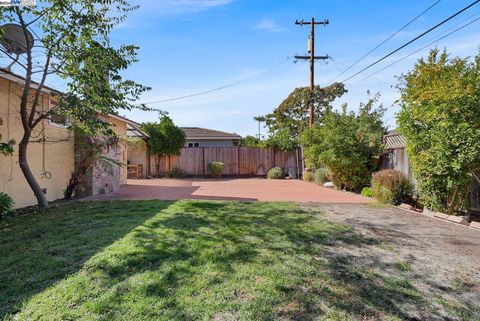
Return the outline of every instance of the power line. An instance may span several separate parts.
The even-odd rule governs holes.
[[[330,57],[331,61],[333,62],[337,69],[338,70],[340,71],[340,68],[335,64],[337,63],[341,64],[343,66],[347,66],[347,64],[343,63],[337,59],[335,59],[332,57]],[[391,87],[393,87],[393,85],[392,84],[380,79],[374,77],[372,78],[378,81]]]
[[[402,27],[397,31],[391,35],[375,47],[361,57],[357,60],[351,65],[347,67],[344,71],[340,73],[332,79],[332,80],[328,82],[331,83],[341,76],[354,67],[368,56],[379,48],[390,40],[397,35],[402,31],[408,27],[417,20],[441,2],[443,0],[438,0],[430,6]]]
[[[443,36],[431,42],[417,50],[397,60],[383,68],[361,79],[359,82],[361,82],[369,78],[374,76],[379,73],[408,58],[417,53],[446,38],[455,33],[463,29],[480,20],[480,17],[479,17],[450,32]],[[479,13],[475,14],[476,15]]]
[[[195,93],[177,97],[160,100],[143,103],[142,105],[146,105],[176,101],[186,99],[203,95],[211,93],[232,87],[233,87],[249,80],[257,76],[258,75],[255,75],[248,77],[238,81],[225,85],[208,90]],[[270,68],[271,69],[275,68],[284,63],[294,58],[292,57],[287,57],[286,59],[277,64]]]
[[[480,0],[477,0],[472,3],[444,20],[426,31],[421,34],[393,51],[372,63],[358,72],[351,76],[343,80],[342,83],[346,82],[367,70],[389,57],[411,44],[441,26],[469,9],[475,5],[480,2]]]

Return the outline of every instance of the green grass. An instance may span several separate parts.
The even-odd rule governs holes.
[[[57,207],[29,216],[9,219],[0,224],[0,319],[12,320],[298,320],[399,320],[407,317],[400,304],[415,305],[423,303],[414,287],[407,280],[382,276],[346,256],[332,256],[336,247],[350,245],[362,247],[379,245],[375,241],[354,233],[351,227],[330,222],[317,212],[308,212],[291,203],[252,203],[197,201],[163,202],[158,201],[79,203]]]

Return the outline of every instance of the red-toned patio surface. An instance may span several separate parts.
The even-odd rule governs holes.
[[[163,179],[141,180],[128,180],[128,184],[121,187],[120,191],[114,193],[89,197],[85,200],[150,200],[154,199],[167,200],[196,199],[219,200],[256,201],[286,201],[332,203],[369,203],[371,199],[350,193],[329,189],[299,180],[271,180],[255,178],[247,179],[222,179],[218,180],[202,179]]]

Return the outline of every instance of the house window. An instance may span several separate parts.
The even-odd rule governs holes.
[[[190,148],[197,147],[199,147],[199,143],[197,142],[190,142],[186,145]]]

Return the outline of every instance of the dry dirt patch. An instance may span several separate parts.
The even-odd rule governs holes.
[[[375,289],[374,284],[379,282],[392,290],[392,298],[398,290],[415,295],[413,302],[391,302],[405,319],[412,320],[480,320],[480,232],[460,226],[390,207],[376,207],[372,205],[326,204],[303,204],[305,208],[318,211],[325,214],[329,220],[350,225],[365,238],[373,240],[372,244],[363,244],[359,246],[353,243],[341,245],[334,244],[326,249],[324,259],[334,266],[339,279],[348,279],[351,285],[360,297],[364,294],[363,301],[371,301],[375,306],[375,295],[365,293]],[[355,273],[359,273],[358,283],[355,278]],[[352,302],[353,311],[357,302]],[[377,276],[369,279],[369,275]]]

